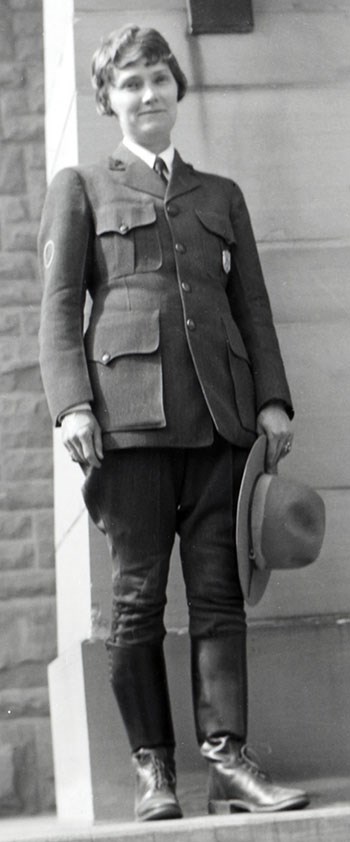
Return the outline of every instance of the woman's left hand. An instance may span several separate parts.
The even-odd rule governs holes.
[[[280,404],[271,402],[262,409],[258,415],[257,420],[257,431],[258,435],[264,434],[267,438],[266,467],[267,473],[276,474],[279,460],[287,455],[290,451],[292,446],[293,436],[288,415]]]

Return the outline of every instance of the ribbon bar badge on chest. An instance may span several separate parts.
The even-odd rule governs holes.
[[[231,266],[231,254],[229,250],[225,248],[222,252],[222,264],[224,272],[227,274],[230,272]]]

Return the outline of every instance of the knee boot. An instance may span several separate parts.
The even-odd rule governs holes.
[[[273,783],[252,758],[246,745],[247,717],[247,690],[245,636],[243,632],[229,637],[194,641],[192,651],[193,694],[197,735],[202,754],[209,762],[208,803],[209,813],[226,813],[242,810],[253,812],[270,812],[304,807],[308,802],[307,794],[300,790],[282,787]]]
[[[167,818],[179,818],[182,814],[175,793],[176,782],[174,752],[175,743],[167,681],[165,662],[162,645],[138,645],[125,647],[109,646],[110,680],[128,736],[133,755],[133,764],[136,770],[135,815],[138,820],[145,820]]]
[[[247,680],[246,657],[246,632],[242,631],[229,636],[203,639],[191,639],[191,650],[192,688],[196,732],[199,745],[212,736],[223,734],[229,734],[244,742],[247,729]]]

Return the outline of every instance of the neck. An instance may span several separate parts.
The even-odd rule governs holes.
[[[171,143],[171,139],[169,135],[168,136],[160,138],[159,137],[152,139],[147,140],[141,143],[133,138],[129,138],[131,142],[135,143],[144,148],[153,154],[157,155],[163,151],[168,148]]]

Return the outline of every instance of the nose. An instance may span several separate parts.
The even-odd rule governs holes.
[[[146,83],[143,92],[143,96],[142,98],[144,103],[148,103],[156,100],[157,99],[157,95],[156,91],[154,87],[151,83]]]

